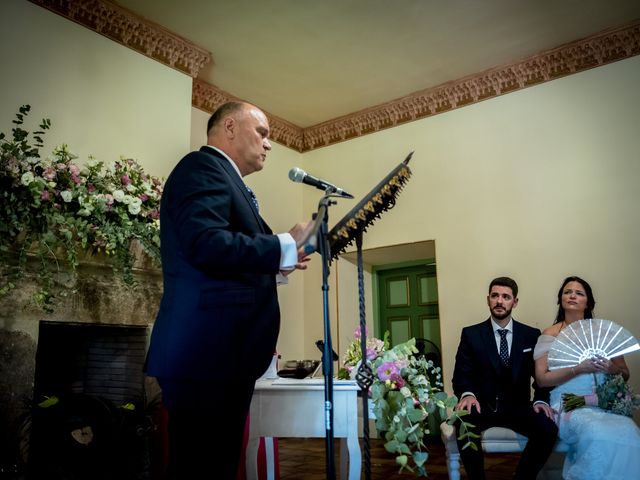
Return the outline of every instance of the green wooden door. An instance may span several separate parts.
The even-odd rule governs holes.
[[[437,281],[435,264],[429,265],[420,265],[382,270],[377,270],[378,280],[378,300],[379,314],[378,331],[382,333],[386,331],[390,331],[390,341],[392,346],[402,343],[413,337],[426,339],[432,341],[441,351],[440,328],[438,309]]]
[[[429,342],[422,342],[418,347],[428,360],[433,360],[436,366],[442,366],[441,353],[440,324],[439,319],[436,268],[435,264],[423,265],[412,266],[377,271],[378,299],[379,316],[378,331],[381,337],[384,331],[390,331],[390,342],[392,346],[402,343],[413,337],[427,340],[436,345],[437,350],[430,348]],[[439,425],[443,419],[436,413],[428,417],[428,428],[429,432],[426,436],[426,441],[439,441]]]

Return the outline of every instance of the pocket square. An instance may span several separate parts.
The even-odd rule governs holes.
[[[532,351],[532,348],[526,348],[525,350],[524,348],[522,352],[524,353]]]

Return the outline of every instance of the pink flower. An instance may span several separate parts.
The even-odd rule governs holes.
[[[45,190],[42,191],[41,195],[41,199],[45,201],[48,201],[49,199],[49,191],[45,189]]]
[[[379,378],[384,381],[388,380],[395,381],[396,378],[400,377],[400,372],[394,362],[384,362],[378,367],[377,372]]]
[[[138,198],[143,202],[147,201],[149,197],[145,194],[140,194]]]
[[[375,360],[377,357],[378,356],[378,352],[373,348],[369,347],[368,346],[366,350],[367,354],[367,359],[370,360]]]
[[[127,176],[126,174],[121,176],[121,181],[124,186],[130,185],[131,183],[131,181],[128,175]]]
[[[105,193],[106,204],[109,206],[113,204],[114,202],[114,198],[112,194],[107,193],[106,195]]]
[[[42,177],[49,181],[53,180],[56,176],[56,172],[55,169],[51,167],[47,167],[43,172]]]
[[[361,338],[361,329],[362,328],[358,327],[354,330],[354,334],[353,334],[355,339],[358,340]],[[369,328],[365,326],[365,334],[368,339],[369,336],[368,329]]]
[[[74,164],[70,164],[69,166],[69,170],[72,175],[78,177],[80,174],[80,170],[78,166]]]

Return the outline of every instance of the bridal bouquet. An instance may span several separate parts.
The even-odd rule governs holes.
[[[613,413],[628,416],[632,416],[634,410],[640,408],[640,395],[634,393],[631,387],[626,383],[621,374],[615,375],[606,375],[605,381],[601,384],[597,385],[595,394],[587,395],[577,395],[569,393],[562,394],[563,404],[563,409],[568,412],[580,407],[587,406],[595,406]]]

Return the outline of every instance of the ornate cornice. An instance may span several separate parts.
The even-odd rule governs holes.
[[[405,96],[395,100],[303,129],[303,151],[315,149],[451,110],[548,81],[640,54],[640,19],[630,23],[530,57],[519,62],[500,67]]]
[[[211,54],[202,48],[170,32],[158,25],[143,19],[132,12],[108,0],[28,0],[35,4],[41,6],[139,52],[164,64],[181,71],[195,78],[199,73],[203,66],[211,61]]]
[[[204,81],[197,79],[193,79],[192,101],[192,105],[208,113],[212,113],[217,107],[228,101],[235,100],[242,101],[242,100],[219,88]],[[270,138],[283,145],[298,151],[303,151],[303,129],[265,111],[265,113],[268,118],[270,127]]]
[[[267,112],[272,131],[271,136],[275,141],[300,152],[308,151],[344,141],[465,106],[535,85],[640,54],[640,19],[629,23],[532,56],[518,62],[499,67],[404,96],[398,99],[305,128],[298,127]],[[212,85],[196,78],[204,65],[211,61],[211,53],[108,0],[28,0],[33,3],[48,9],[163,63],[193,76],[192,106],[210,113],[226,101],[238,98]]]

